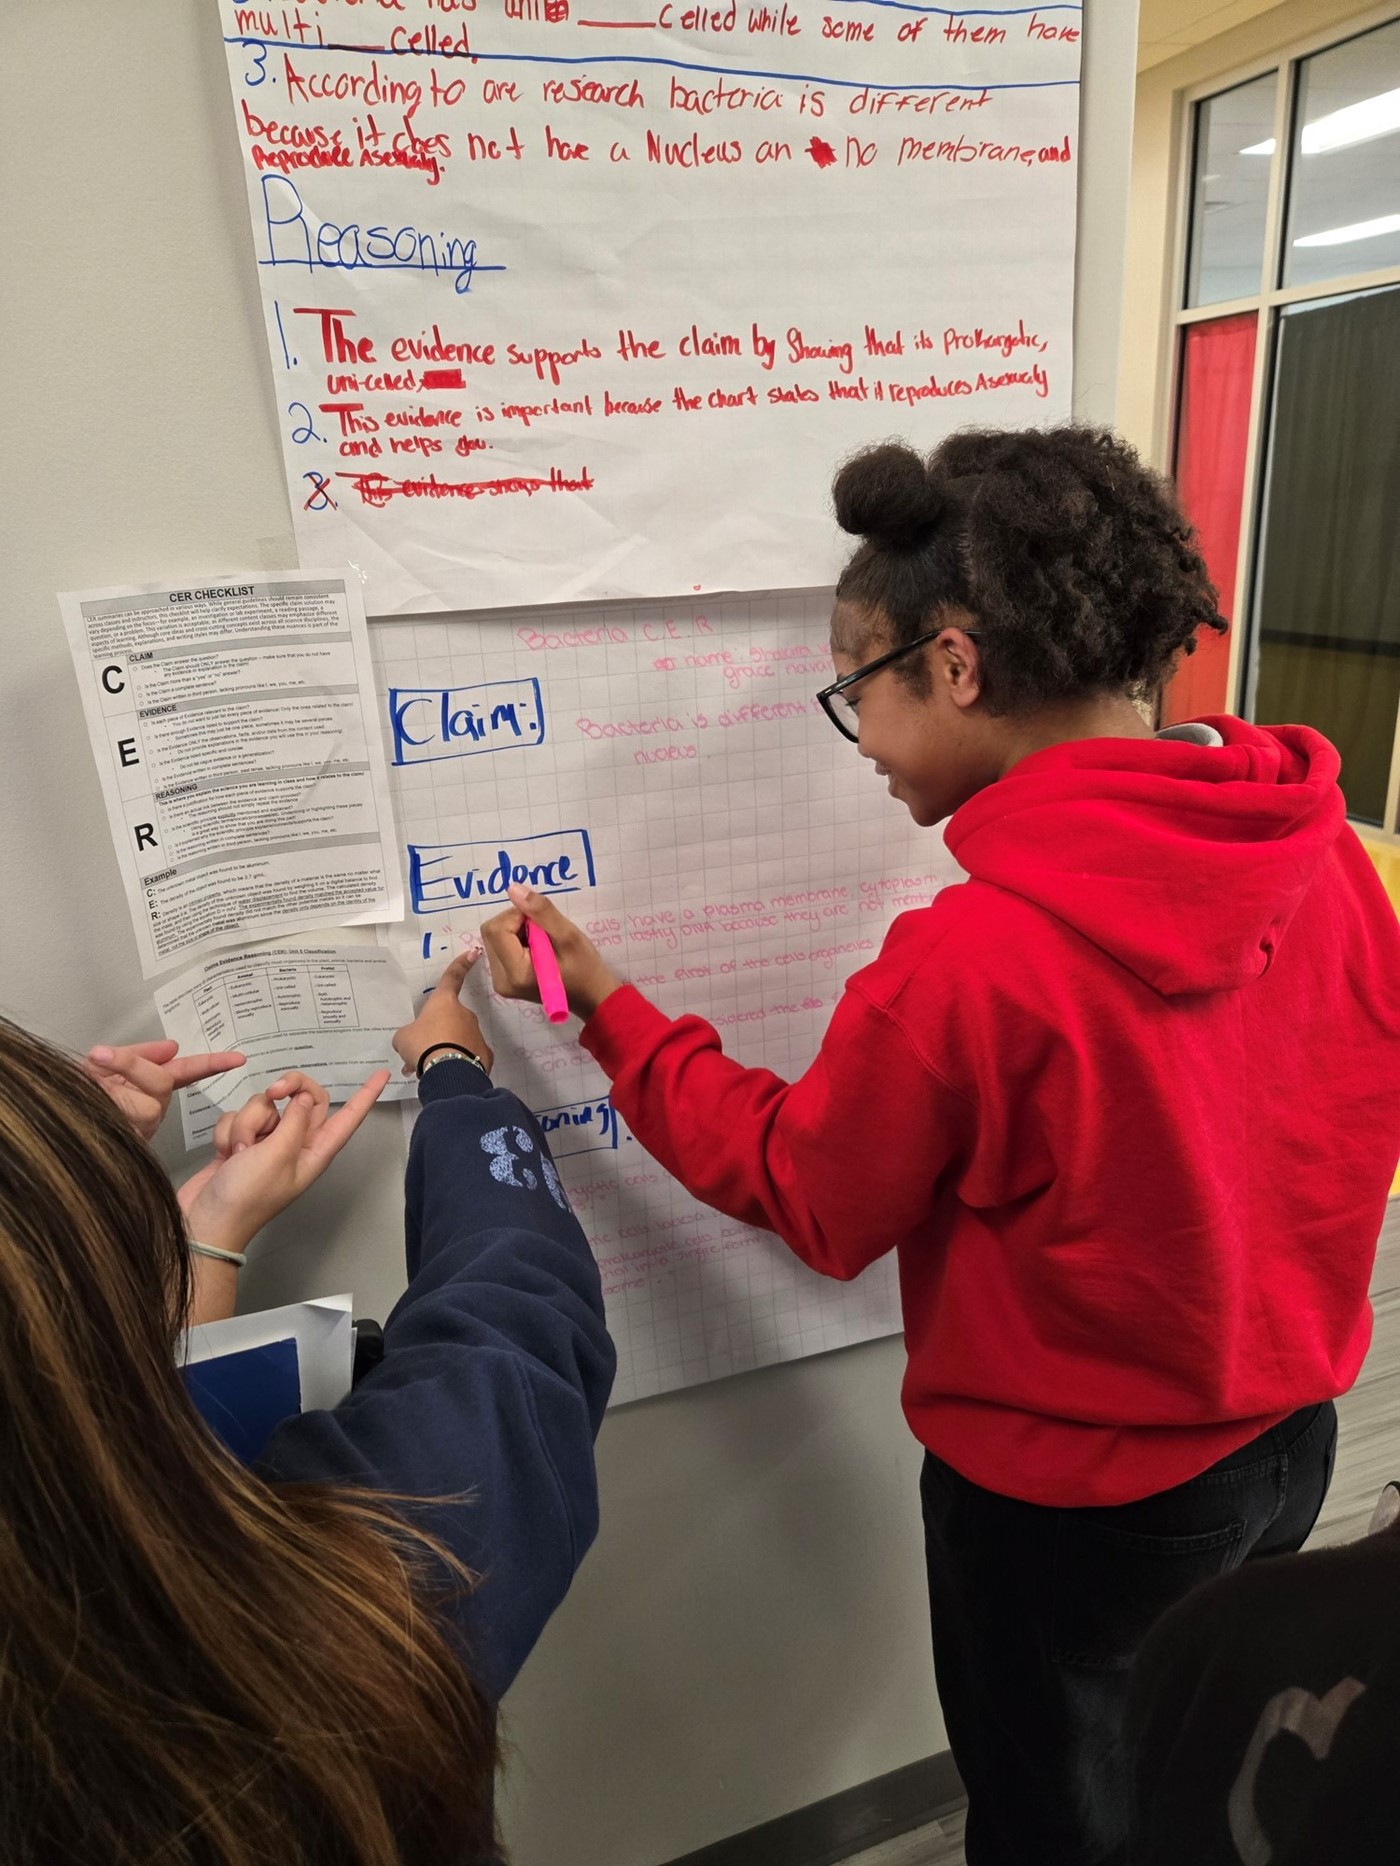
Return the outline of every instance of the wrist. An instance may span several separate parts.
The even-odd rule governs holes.
[[[459,1007],[464,1015],[451,1017],[425,1017],[401,1032],[395,1046],[408,1069],[416,1071],[423,1058],[432,1050],[448,1045],[477,1058],[489,1069],[493,1059],[492,1052],[477,1020],[466,1016],[464,1007]]]
[[[463,1060],[473,1066],[490,1080],[490,1064],[488,1059],[463,1042],[446,1039],[427,1045],[420,1053],[414,1070],[419,1082],[423,1079],[425,1072],[440,1062],[448,1060]]]
[[[185,1213],[186,1236],[219,1251],[242,1255],[261,1227],[229,1213],[213,1210],[203,1200],[196,1200],[192,1208]]]
[[[190,1305],[185,1324],[191,1327],[230,1318],[236,1312],[238,1285],[237,1266],[197,1256],[191,1258]]]
[[[623,985],[624,981],[608,967],[600,965],[595,972],[591,972],[577,983],[569,992],[570,1009],[585,1022],[592,1017],[604,1001]]]

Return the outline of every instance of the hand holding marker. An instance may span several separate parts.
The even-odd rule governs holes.
[[[528,949],[539,987],[541,1002],[551,1024],[568,1022],[569,1009],[558,961],[548,935],[540,926],[527,920]]]
[[[543,1002],[551,1022],[563,1022],[570,1011],[586,1020],[623,981],[605,963],[592,941],[546,897],[525,886],[513,883],[509,891],[512,907],[482,924],[481,934],[489,962],[493,987],[498,995],[510,999]]]

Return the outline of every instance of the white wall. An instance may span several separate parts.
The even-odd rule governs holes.
[[[6,801],[0,815],[0,1010],[71,1045],[154,1033],[154,1006],[141,980],[54,598],[57,589],[294,564],[215,0],[0,0],[0,136],[5,140],[0,332],[10,451],[0,564],[0,726]],[[599,1546],[507,1706],[514,1759],[505,1805],[518,1866],[649,1866],[943,1748],[928,1652],[916,1488],[918,1453],[897,1410],[901,1344],[886,1341],[636,1405],[610,1416],[600,1447],[605,1527]],[[395,1111],[375,1113],[352,1153],[262,1245],[245,1278],[248,1307],[300,1293],[353,1287],[360,1312],[384,1316],[399,1285],[401,1130]],[[1109,420],[1116,374],[1136,0],[1089,0],[1077,408]]]

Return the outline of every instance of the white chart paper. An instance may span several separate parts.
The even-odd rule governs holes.
[[[157,989],[157,1006],[166,1036],[176,1040],[185,1054],[236,1048],[248,1057],[245,1065],[181,1093],[181,1109],[187,1147],[204,1144],[221,1112],[238,1106],[292,1069],[308,1074],[328,1089],[332,1103],[347,1100],[376,1068],[387,1067],[395,1073],[381,1100],[411,1096],[415,1085],[400,1076],[400,1060],[392,1049],[392,1034],[414,1016],[415,1005],[400,965],[391,952],[377,944],[273,944],[218,956],[177,975]]]
[[[408,884],[409,930],[395,938],[427,984],[523,874],[586,928],[615,967],[669,1012],[697,1011],[718,1025],[728,1054],[792,1078],[809,1064],[848,975],[874,957],[891,919],[960,875],[936,832],[921,831],[816,706],[815,690],[833,679],[826,643],[830,595],[804,594],[506,620],[376,624],[372,630]],[[495,1001],[481,965],[470,974],[467,992],[496,1051],[495,1075],[540,1115],[574,1206],[597,1252],[620,1365],[616,1398],[634,1398],[899,1330],[895,1263],[883,1259],[850,1285],[816,1276],[774,1238],[720,1216],[691,1197],[643,1152],[611,1105],[608,1082],[576,1041],[577,1024],[551,1028],[538,1008]]]
[[[175,584],[145,584],[59,597],[145,977],[152,977],[201,954],[286,930],[397,919],[403,907],[361,594],[343,574],[289,572]]]
[[[1078,4],[985,5],[962,13],[895,0],[626,0],[326,0],[282,7],[219,1],[285,465],[302,564],[356,564],[375,615],[816,584],[831,576],[828,488],[834,462],[868,440],[902,432],[925,448],[956,426],[1037,424],[1069,414],[1081,23]]]

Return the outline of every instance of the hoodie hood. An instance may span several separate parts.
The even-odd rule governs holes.
[[[1060,744],[1029,756],[958,810],[945,829],[948,849],[971,877],[1014,893],[1068,924],[1165,996],[1237,989],[1262,974],[1345,821],[1337,751],[1320,733],[1303,726],[1261,728],[1227,716],[1208,720],[1224,741],[1219,747],[1176,740],[1099,738]]]

